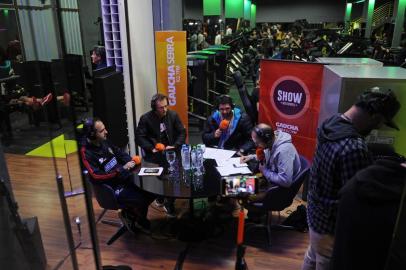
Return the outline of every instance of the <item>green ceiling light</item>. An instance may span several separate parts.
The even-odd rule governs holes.
[[[375,4],[375,0],[368,0],[367,13],[366,23],[365,30],[365,36],[366,38],[370,38],[372,27],[372,22],[374,10]]]
[[[5,9],[3,10],[4,16],[8,16],[9,12],[9,10],[7,9]]]
[[[255,4],[251,4],[251,11],[250,26],[251,28],[255,28],[256,26],[256,6]]]
[[[225,18],[240,18],[244,17],[244,0],[225,0]]]
[[[251,0],[244,0],[244,19],[246,20],[250,20],[251,16]]]
[[[222,0],[203,0],[203,15],[206,16],[212,16],[221,15],[221,13],[222,7],[221,9],[222,4]]]

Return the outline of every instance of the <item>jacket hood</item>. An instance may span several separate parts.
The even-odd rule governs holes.
[[[286,143],[290,143],[292,142],[292,138],[290,134],[279,130],[276,130],[275,133],[275,140],[272,148],[274,149],[281,145],[282,144]]]
[[[271,156],[273,156],[284,149],[284,147],[279,147],[282,145],[286,143],[290,143],[292,142],[292,138],[290,134],[282,131],[280,130],[276,130],[275,133],[275,140],[273,144],[271,149],[265,149],[265,152],[266,160],[269,160]]]
[[[350,137],[354,138],[358,137],[362,137],[355,128],[351,122],[345,119],[339,114],[337,114],[326,120],[319,129],[318,136],[318,140],[321,142],[331,141],[335,141]]]
[[[382,159],[376,161],[374,164],[356,174],[354,181],[356,193],[356,196],[360,198],[371,202],[371,203],[395,201],[400,200],[403,191],[403,187],[406,181],[406,168],[400,165],[399,161],[395,161]]]

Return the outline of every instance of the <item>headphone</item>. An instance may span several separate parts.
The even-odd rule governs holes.
[[[273,128],[261,128],[257,126],[254,129],[255,132],[260,139],[266,144],[270,143],[274,137],[274,133],[272,129]]]
[[[231,106],[232,111],[235,107],[235,103],[234,105],[232,98],[228,95],[220,95],[219,97],[218,95],[216,102],[217,108],[219,108],[219,105],[222,104],[230,104]]]
[[[156,103],[159,99],[160,100],[166,99],[169,104],[168,97],[166,95],[159,93],[158,93],[156,94],[152,97],[150,106],[153,111],[156,111]]]
[[[85,136],[90,140],[95,140],[96,138],[96,132],[97,132],[94,125],[95,125],[96,120],[92,118],[87,118],[84,120],[83,127],[83,131]]]

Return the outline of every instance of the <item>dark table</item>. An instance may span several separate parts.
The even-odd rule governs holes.
[[[180,160],[178,158],[174,165],[175,169],[174,173],[168,175],[167,165],[166,161],[157,163],[147,162],[143,161],[141,167],[164,167],[164,170],[161,176],[142,176],[134,175],[134,182],[137,186],[146,191],[157,195],[166,197],[188,199],[201,198],[205,198],[220,195],[222,192],[222,182],[221,177],[215,167],[217,166],[215,160],[211,159],[204,160],[204,171],[203,175],[198,176],[194,174],[192,170],[185,171],[182,167]]]

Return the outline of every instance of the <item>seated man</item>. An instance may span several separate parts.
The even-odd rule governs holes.
[[[168,97],[159,93],[153,96],[151,102],[151,111],[148,112],[141,116],[135,134],[136,143],[142,148],[145,160],[156,163],[165,158],[156,146],[159,143],[164,145],[166,150],[179,150],[185,142],[186,136],[186,131],[177,113],[174,111],[168,109]],[[164,206],[168,215],[174,215],[174,211],[173,200],[169,200]],[[162,200],[157,200],[157,205],[162,205]]]
[[[135,134],[136,143],[144,150],[145,159],[151,161],[156,161],[160,156],[159,150],[156,149],[156,144],[160,143],[164,145],[166,150],[178,150],[185,143],[186,135],[185,128],[176,112],[168,109],[168,100],[167,96],[158,93],[152,97],[151,104],[151,108],[152,110],[146,113],[141,116]]]
[[[269,184],[285,187],[290,187],[301,171],[301,164],[299,155],[294,145],[292,144],[291,135],[282,131],[278,130],[274,132],[270,126],[262,123],[254,127],[251,133],[252,139],[257,147],[264,149],[264,160],[258,157],[256,158],[260,161],[259,170],[263,175]],[[241,157],[241,162],[246,162],[257,157],[255,155],[251,155],[247,156]],[[261,200],[266,196],[265,192],[259,194],[254,198],[250,198],[254,201]]]
[[[83,163],[88,171],[93,184],[106,184],[112,187],[115,191],[118,197],[118,202],[126,207],[121,212],[121,217],[124,223],[131,232],[135,229],[139,229],[145,232],[149,232],[150,222],[146,219],[149,205],[155,199],[152,195],[138,188],[132,181],[131,174],[136,164],[129,155],[113,145],[107,139],[107,131],[102,121],[98,119],[87,119],[84,124],[83,130],[86,137],[82,141],[81,155]]]
[[[254,148],[254,144],[251,138],[250,134],[252,127],[251,119],[243,112],[239,108],[235,108],[231,96],[223,95],[218,98],[218,108],[208,119],[205,131],[202,136],[203,142],[207,147],[216,147],[229,150],[237,150],[238,154],[242,155],[247,153]],[[223,124],[227,122],[227,126]]]

